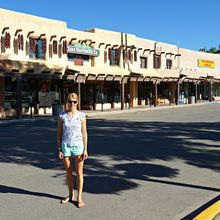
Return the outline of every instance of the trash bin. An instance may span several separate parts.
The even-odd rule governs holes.
[[[194,104],[195,102],[195,96],[189,96],[189,104]]]
[[[64,111],[64,105],[58,104],[52,104],[52,115],[54,116],[58,116],[60,112]]]
[[[179,98],[179,104],[184,104],[185,102],[185,98],[184,93],[180,93]]]

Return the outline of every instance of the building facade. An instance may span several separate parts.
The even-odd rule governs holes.
[[[220,56],[215,54],[189,50],[173,45],[140,38],[131,34],[98,29],[93,29],[82,31],[69,29],[65,22],[48,19],[6,10],[0,8],[0,32],[1,36],[0,47],[0,118],[11,116],[20,117],[33,111],[34,114],[45,114],[52,113],[52,106],[65,103],[66,94],[70,92],[78,92],[80,99],[80,109],[100,110],[105,109],[134,107],[142,105],[186,104],[206,100],[220,99]]]

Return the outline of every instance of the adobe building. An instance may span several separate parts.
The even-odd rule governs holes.
[[[0,118],[14,116],[21,117],[26,114],[30,114],[30,109],[35,114],[52,114],[52,106],[64,104],[66,95],[70,92],[78,92],[80,100],[80,109],[94,110],[135,107],[139,106],[177,104],[188,104],[205,100],[211,101],[220,99],[220,56],[215,54],[189,50],[173,45],[141,38],[130,34],[98,29],[93,29],[82,31],[68,29],[66,22],[48,19],[11,11],[0,9],[0,32],[1,36],[0,43]]]

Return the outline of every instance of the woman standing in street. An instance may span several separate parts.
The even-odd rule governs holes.
[[[78,193],[77,198],[77,202],[78,208],[84,207],[84,203],[82,199],[83,183],[84,180],[83,175],[83,168],[84,160],[88,158],[87,145],[87,130],[86,119],[85,114],[77,110],[78,102],[78,95],[75,93],[71,93],[67,95],[66,111],[61,113],[58,118],[57,139],[58,149],[59,155],[59,159],[63,159],[64,165],[66,170],[68,186],[69,195],[60,201],[63,204],[74,201],[74,191],[73,193],[74,188],[73,186],[74,182],[72,173],[73,169],[73,161],[75,161],[75,165],[77,178],[77,189]]]

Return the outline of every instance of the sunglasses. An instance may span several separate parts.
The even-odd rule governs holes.
[[[68,103],[71,104],[77,104],[78,101],[74,101],[68,100]]]

